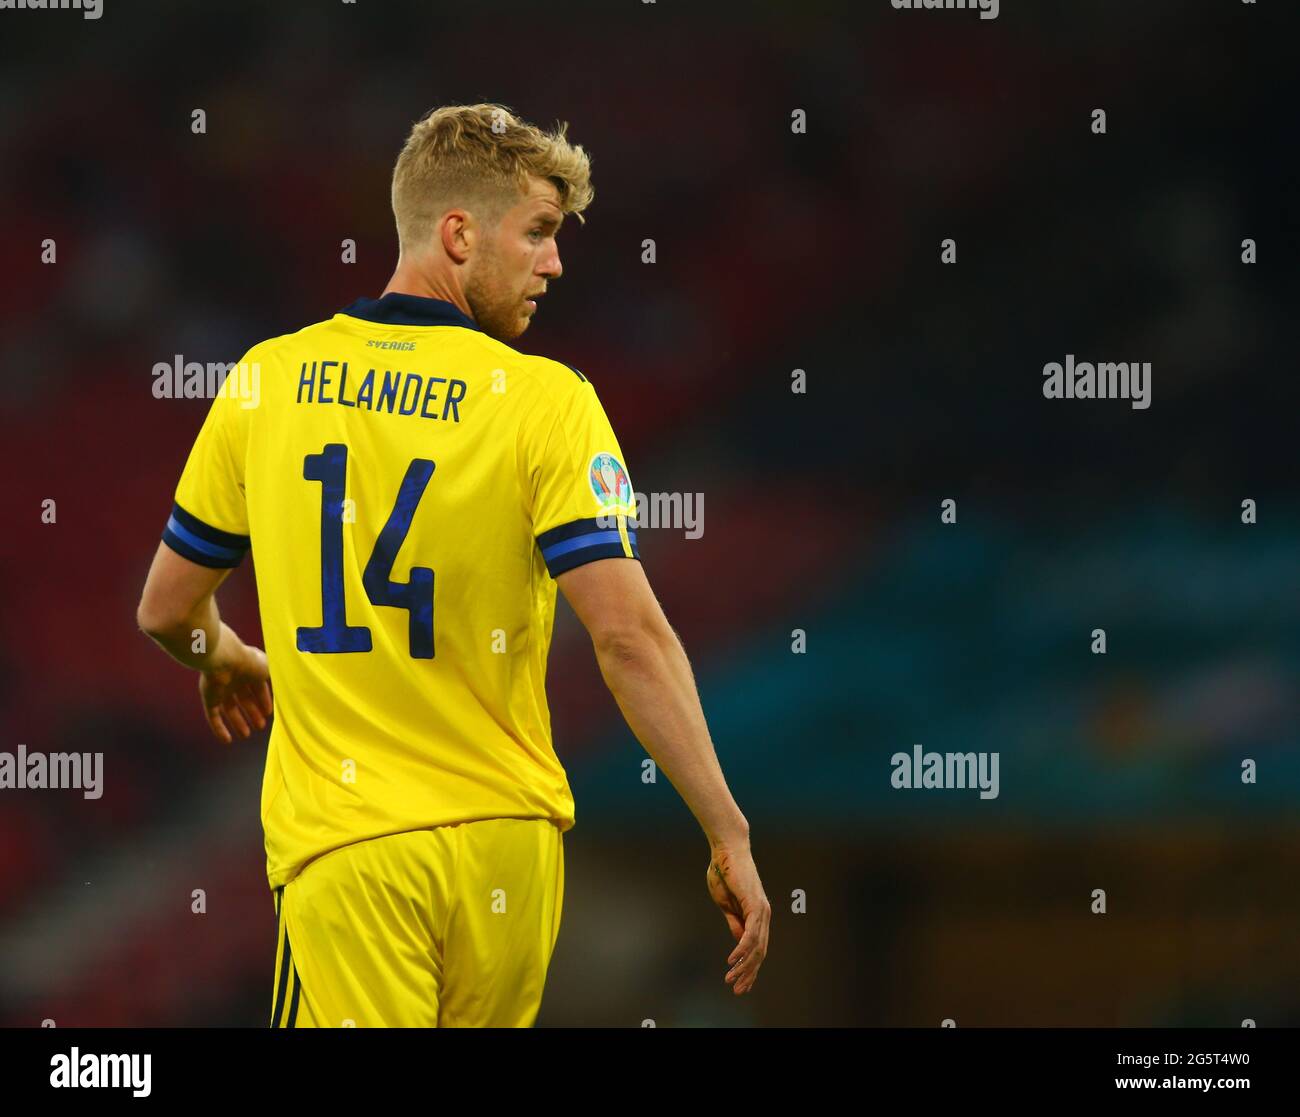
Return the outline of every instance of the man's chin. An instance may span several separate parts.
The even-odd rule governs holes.
[[[482,326],[483,331],[496,340],[504,342],[509,342],[518,338],[526,331],[530,323],[530,318],[526,316],[519,316],[507,324],[489,323]]]
[[[506,322],[494,321],[478,321],[478,328],[494,341],[511,342],[528,328],[528,318],[521,316]]]

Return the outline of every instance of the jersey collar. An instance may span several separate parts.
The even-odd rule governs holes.
[[[457,326],[477,330],[477,324],[454,304],[448,301],[403,293],[391,292],[378,299],[361,298],[342,310],[342,314],[380,324],[404,326]]]

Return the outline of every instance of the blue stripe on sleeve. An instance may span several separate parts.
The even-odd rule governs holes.
[[[606,543],[613,543],[619,545],[621,551],[622,542],[621,537],[617,530],[607,530],[599,532],[589,533],[556,543],[545,549],[542,553],[548,562],[557,557],[579,549]],[[635,532],[629,530],[629,542],[635,542]]]
[[[231,568],[238,566],[250,546],[249,537],[226,532],[211,526],[186,511],[178,504],[174,504],[163,534],[163,541],[180,555],[197,564],[213,568]]]
[[[548,569],[552,577],[593,560],[616,557],[626,557],[619,531],[607,527],[596,518],[571,522],[543,533],[537,540]],[[636,530],[628,527],[627,534],[633,558],[640,559]]]

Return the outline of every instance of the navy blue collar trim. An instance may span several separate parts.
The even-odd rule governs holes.
[[[402,326],[457,326],[478,330],[477,323],[451,302],[402,293],[391,292],[378,299],[360,298],[340,313],[375,323]]]

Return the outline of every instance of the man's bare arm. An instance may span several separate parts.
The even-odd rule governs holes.
[[[184,558],[164,543],[159,543],[137,610],[137,625],[172,657],[185,666],[204,671],[214,662],[222,639],[227,633],[237,641],[233,632],[221,622],[215,599],[215,591],[231,573],[230,569],[205,567]],[[197,640],[198,632],[203,632],[203,640]]]
[[[245,644],[230,626],[221,621],[215,599],[216,590],[230,573],[227,568],[215,569],[193,563],[160,542],[136,612],[137,626],[177,661],[200,672],[200,695],[211,731],[221,740],[230,744],[234,732],[247,739],[253,729],[263,729],[274,710],[264,652]]]
[[[695,682],[684,648],[666,618],[638,561],[617,558],[597,560],[561,574],[556,582],[590,634],[602,675],[632,731],[658,766],[666,774],[700,824],[712,846],[749,841],[749,826],[728,789],[708,731]]]
[[[625,719],[660,769],[665,772],[704,830],[711,849],[705,884],[712,899],[720,908],[736,943],[729,955],[726,981],[738,996],[751,990],[767,952],[771,911],[752,856],[749,825],[729,791],[707,729],[693,674],[681,643],[669,625],[638,561],[616,558],[593,561],[559,575],[557,582],[591,636],[601,672]]]

